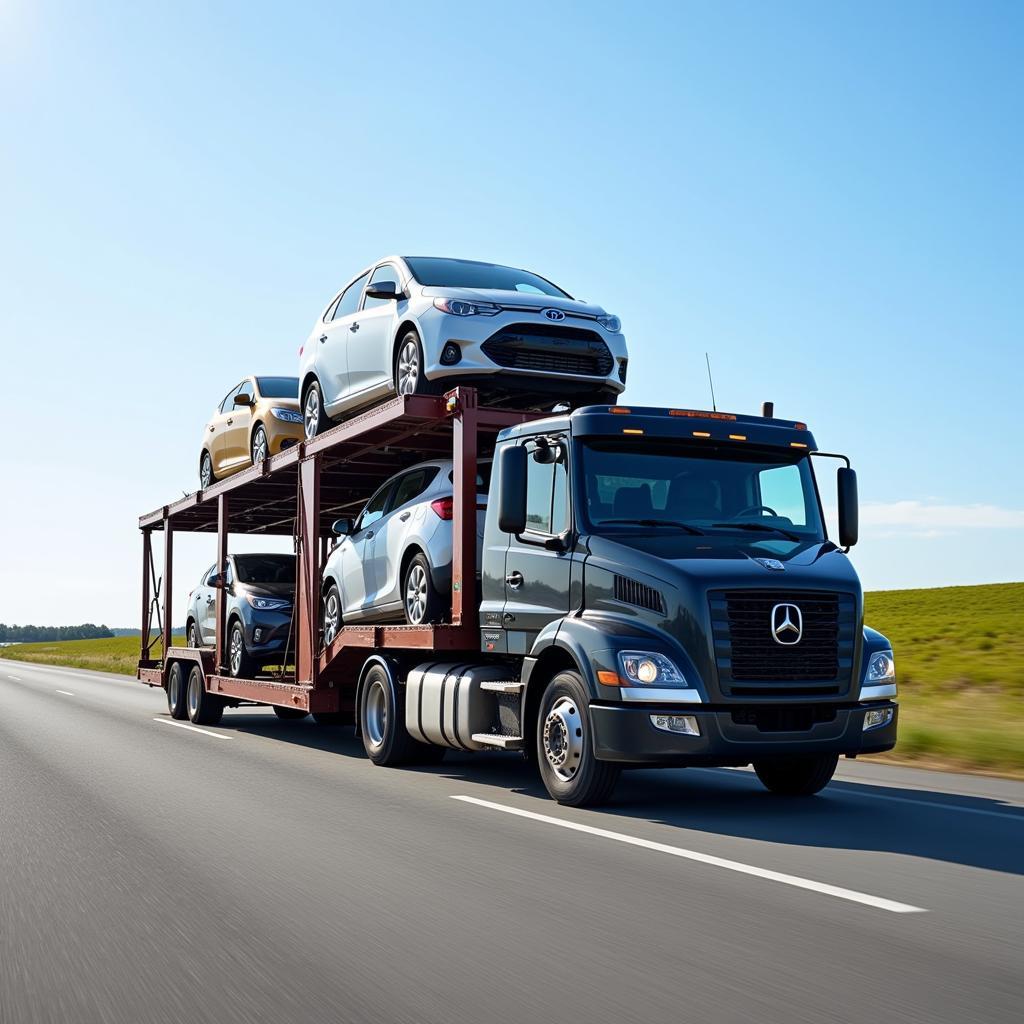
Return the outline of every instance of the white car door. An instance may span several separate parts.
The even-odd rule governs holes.
[[[334,308],[332,319],[321,326],[316,358],[316,370],[323,392],[324,403],[328,410],[346,397],[349,392],[348,381],[348,352],[354,319],[358,311],[363,288],[369,276],[367,271],[347,287]]]
[[[362,402],[388,393],[393,387],[393,375],[391,341],[399,305],[404,305],[405,300],[373,298],[367,295],[363,299],[362,308],[352,321],[348,346],[348,393]],[[397,290],[400,286],[401,276],[393,264],[382,264],[373,271],[368,284],[391,282]]]
[[[365,507],[354,525],[352,534],[344,539],[340,547],[343,618],[358,617],[367,605],[370,597],[377,589],[371,555],[373,543],[389,497],[393,489],[393,481],[389,481],[375,493]]]

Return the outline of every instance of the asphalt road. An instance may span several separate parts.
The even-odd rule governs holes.
[[[123,678],[0,661],[0,1024],[154,1022],[642,1022],[1018,1021],[1024,999],[1024,784],[848,762],[823,795],[795,803],[768,796],[749,772],[732,770],[638,771],[623,777],[614,806],[599,812],[562,808],[546,799],[529,767],[513,754],[454,756],[438,768],[400,771],[372,767],[351,731],[280,722],[267,711],[227,711],[221,726],[200,731],[169,724],[162,693]]]

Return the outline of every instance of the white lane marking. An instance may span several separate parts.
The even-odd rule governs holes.
[[[895,913],[925,913],[926,909],[851,890],[678,847],[512,807],[464,795],[451,795],[453,799],[533,820],[670,855],[823,894]]]
[[[76,695],[69,691],[64,690],[60,689],[56,689],[55,693],[56,692],[68,696],[73,697]]]
[[[165,718],[155,718],[152,720],[158,723],[177,727],[222,740],[232,740],[234,737],[200,728],[190,724]]]
[[[905,804],[942,811],[947,810],[1006,819],[1024,824],[1024,808],[1018,813],[991,810],[980,808],[965,807],[957,804],[895,796],[877,793],[861,792],[853,788],[844,788],[868,785],[882,785],[874,782],[837,778],[833,781],[840,787],[829,790],[832,795],[841,795],[864,799],[874,799]],[[703,770],[718,771],[743,771],[753,775],[752,769],[724,767]],[[989,800],[993,801],[999,798],[963,794],[964,799]],[[948,796],[961,794],[940,794]]]
[[[15,681],[22,681],[21,677],[10,674],[8,674],[8,678]]]

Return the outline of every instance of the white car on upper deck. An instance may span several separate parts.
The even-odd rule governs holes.
[[[393,256],[382,259],[353,278],[324,309],[300,352],[300,398],[307,439],[330,427],[330,419],[397,394],[435,394],[463,383],[477,386],[486,402],[514,402],[518,407],[549,407],[565,401],[571,405],[613,404],[626,385],[627,349],[618,318],[596,305],[578,301],[549,281],[528,271],[481,262],[443,258]]]

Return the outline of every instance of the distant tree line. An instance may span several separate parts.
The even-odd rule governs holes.
[[[22,626],[0,623],[0,643],[27,642],[44,642],[87,639],[101,639],[113,637],[113,632],[105,625],[97,625],[90,623],[73,626],[42,626],[26,625]]]

